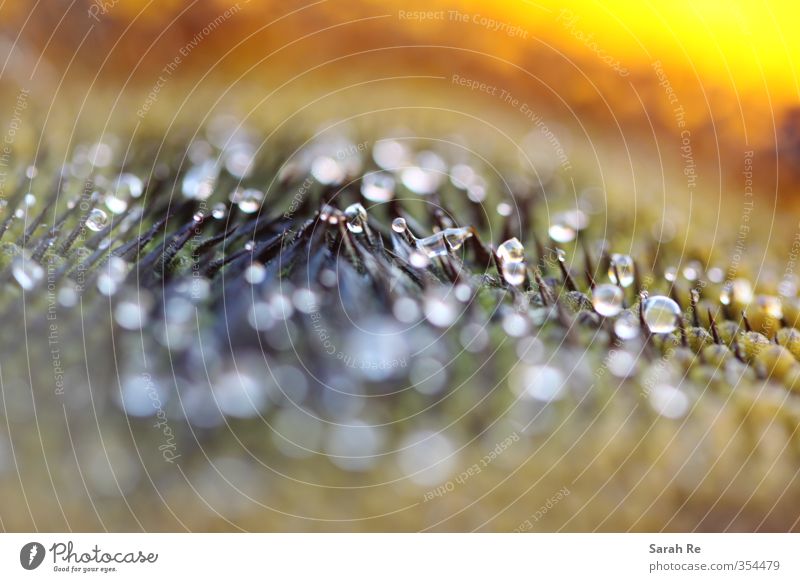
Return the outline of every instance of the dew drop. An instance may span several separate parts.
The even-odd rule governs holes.
[[[521,242],[516,238],[512,238],[500,244],[497,250],[497,254],[503,263],[514,263],[524,261],[524,248]]]
[[[521,314],[514,312],[509,312],[503,318],[502,323],[502,327],[506,334],[512,337],[521,337],[527,333],[529,328],[528,320]]]
[[[596,312],[602,316],[607,317],[611,317],[615,316],[621,312],[624,298],[623,290],[615,284],[600,284],[592,292],[592,304]]]
[[[513,207],[509,203],[505,202],[501,202],[496,205],[496,210],[499,215],[503,217],[509,217],[513,212]]]
[[[401,179],[404,186],[413,192],[422,195],[429,195],[436,191],[440,185],[447,169],[445,162],[438,154],[430,151],[423,151],[417,157],[417,164],[402,170]]]
[[[126,211],[128,207],[128,202],[124,199],[118,196],[113,193],[109,193],[105,196],[104,203],[107,209],[112,213],[116,215],[120,215]]]
[[[383,172],[375,172],[363,175],[361,186],[361,194],[368,200],[378,203],[387,202],[394,198],[395,180],[390,174]]]
[[[212,217],[217,220],[221,220],[225,217],[227,210],[225,204],[220,202],[214,205],[212,209]]]
[[[254,214],[258,209],[263,201],[264,195],[260,190],[254,189],[246,189],[240,192],[240,196],[236,202],[240,211],[246,214]]]
[[[659,384],[654,387],[649,396],[650,404],[657,413],[667,418],[674,419],[680,418],[687,413],[690,404],[689,399],[684,392],[672,386],[664,384]]]
[[[424,238],[417,241],[417,247],[426,255],[431,258],[438,256],[444,256],[448,254],[448,250],[443,231]]]
[[[652,296],[645,301],[644,308],[644,320],[650,331],[654,333],[672,333],[677,327],[677,319],[681,315],[681,311],[677,303],[669,297],[663,296]]]
[[[345,180],[346,176],[345,170],[337,160],[329,156],[318,156],[313,161],[311,167],[311,174],[318,182],[324,185],[339,185]]]
[[[635,355],[627,351],[621,350],[615,350],[610,356],[608,360],[608,366],[609,370],[615,377],[622,378],[629,378],[635,376],[637,369],[637,360]]]
[[[402,217],[398,217],[393,220],[392,225],[392,230],[396,233],[401,234],[407,232],[408,229],[406,220]]]
[[[614,331],[617,336],[624,341],[634,339],[640,335],[640,323],[637,316],[628,310],[619,316],[614,323]]]
[[[27,193],[24,197],[23,201],[25,205],[25,206],[30,207],[34,206],[36,203],[36,196],[31,193]]]
[[[70,308],[75,306],[78,302],[79,296],[77,284],[68,278],[67,281],[58,291],[57,298],[59,304],[63,307]]]
[[[12,275],[23,290],[32,290],[39,284],[44,277],[44,268],[37,262],[30,258],[26,252],[14,258],[12,262]]]
[[[557,242],[564,243],[570,242],[574,240],[579,232],[588,226],[588,217],[580,210],[573,210],[554,215],[548,230],[549,237]]]
[[[522,374],[521,383],[522,394],[530,398],[541,401],[548,402],[558,400],[565,396],[566,389],[564,381],[564,377],[561,371],[551,366],[531,366],[524,370]]]
[[[394,304],[392,310],[394,315],[400,322],[407,323],[413,323],[419,320],[421,313],[416,301],[409,297],[400,297]]]
[[[627,288],[634,282],[634,262],[632,257],[628,255],[618,254],[611,254],[608,276],[612,282]],[[617,274],[619,274],[619,282],[617,279]]]
[[[467,190],[468,188],[474,181],[476,174],[473,168],[466,164],[455,164],[450,171],[450,180],[453,186],[461,190]]]
[[[108,224],[108,216],[105,211],[95,208],[90,211],[85,223],[88,228],[93,231],[96,232],[102,231]]]
[[[144,191],[144,186],[142,180],[134,174],[128,173],[123,173],[118,176],[114,182],[116,196],[123,199],[132,198],[140,198]]]
[[[409,163],[410,158],[410,154],[407,147],[404,143],[390,139],[383,139],[376,142],[372,152],[373,159],[378,166],[386,170],[396,170],[405,166]]]
[[[414,251],[409,254],[408,262],[411,266],[418,269],[422,269],[427,268],[430,264],[430,257],[423,252],[418,251]]]
[[[367,211],[360,203],[356,203],[347,207],[344,212],[347,227],[349,231],[358,234],[363,233],[368,220]]]
[[[211,161],[207,161],[199,165],[193,167],[188,170],[182,181],[182,193],[184,197],[188,199],[205,200],[209,198],[213,192],[216,182],[218,173],[218,169],[215,163]]]
[[[767,316],[777,319],[781,319],[783,316],[783,312],[781,300],[778,297],[766,295],[761,295],[756,298],[756,302],[760,310]]]
[[[124,329],[131,330],[137,330],[142,328],[147,324],[148,312],[152,304],[152,298],[145,292],[135,292],[121,299],[117,304],[114,311],[114,318],[118,325]]]
[[[501,271],[504,279],[509,285],[516,286],[520,286],[524,284],[527,274],[527,268],[525,262],[506,262],[502,263]]]
[[[456,306],[445,298],[437,296],[428,296],[424,303],[424,311],[426,319],[435,326],[444,328],[452,325],[455,321],[457,314]]]
[[[244,277],[247,282],[252,285],[256,285],[263,282],[266,276],[266,269],[262,263],[254,262],[248,266],[244,273]]]
[[[442,231],[442,234],[451,252],[452,251],[456,251],[461,248],[465,241],[472,236],[470,229],[465,227],[460,227],[456,228],[447,228]]]
[[[731,303],[742,304],[749,304],[753,299],[753,291],[752,286],[748,280],[739,278],[728,282],[724,285],[720,295],[720,302],[724,305],[730,305]]]

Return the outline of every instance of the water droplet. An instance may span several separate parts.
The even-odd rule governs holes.
[[[418,248],[429,257],[444,256],[448,254],[448,247],[443,233],[439,232],[427,237],[418,240],[417,243]]]
[[[361,186],[361,194],[368,200],[378,203],[387,202],[394,197],[395,181],[393,177],[389,174],[384,172],[375,172],[363,175]]]
[[[252,285],[256,285],[263,282],[266,276],[266,269],[262,263],[254,262],[248,266],[244,273],[244,277],[247,282]]]
[[[667,418],[674,419],[681,418],[687,413],[690,403],[689,399],[684,392],[672,386],[664,384],[659,384],[654,387],[649,396],[650,404],[657,413]]]
[[[317,305],[318,299],[316,293],[310,289],[306,288],[297,288],[292,295],[292,300],[295,308],[302,313],[309,314],[318,310]]]
[[[253,214],[258,210],[263,201],[264,195],[260,190],[249,188],[243,190],[237,189],[231,199],[238,207],[240,211],[246,214]]]
[[[665,270],[664,276],[666,280],[672,282],[676,281],[677,277],[677,268],[673,266],[669,267]]]
[[[417,165],[406,168],[402,170],[401,177],[402,183],[411,191],[421,195],[429,195],[436,191],[440,185],[446,172],[447,167],[443,159],[436,153],[429,151],[422,151],[417,157]]]
[[[528,321],[525,317],[518,313],[514,312],[510,312],[503,317],[502,326],[505,333],[511,337],[521,337],[527,333],[529,328]]]
[[[23,203],[24,201],[25,206],[30,207],[36,204],[36,196],[31,193],[29,193],[24,196]]]
[[[560,370],[551,366],[532,366],[523,368],[520,389],[520,393],[530,398],[546,402],[562,399],[566,392],[563,375]]]
[[[418,251],[414,251],[409,254],[408,260],[410,265],[417,269],[424,269],[430,266],[430,257],[423,252]]]
[[[721,283],[724,278],[724,273],[722,269],[718,267],[714,267],[709,269],[707,275],[709,280],[713,283]]]
[[[470,166],[466,164],[455,164],[450,171],[450,181],[455,187],[461,190],[467,190],[468,188],[474,181],[476,176],[475,170]]]
[[[215,399],[220,411],[227,416],[242,418],[248,418],[258,416],[261,410],[265,408],[268,402],[266,393],[262,386],[254,377],[240,372],[232,371],[224,374],[212,384]]]
[[[106,167],[112,162],[113,152],[110,146],[104,143],[96,143],[89,148],[87,156],[88,161],[95,167]]]
[[[614,323],[614,330],[616,335],[623,341],[633,339],[639,336],[640,332],[640,323],[637,316],[628,310],[619,316]]]
[[[199,210],[193,214],[193,221],[197,223],[201,222],[204,218],[204,216],[203,211]]]
[[[114,214],[117,215],[124,213],[128,207],[128,203],[124,198],[119,197],[112,193],[108,193],[104,199],[104,203],[107,209]]]
[[[512,238],[500,244],[497,250],[497,254],[503,263],[514,263],[524,261],[524,248],[520,241],[516,238]]]
[[[378,166],[385,170],[394,171],[408,165],[410,158],[410,153],[407,146],[403,143],[392,139],[383,139],[376,142],[374,146],[372,155],[375,162]]]
[[[566,257],[567,259],[566,253],[564,250],[559,248],[560,249],[556,249],[557,260],[563,263],[566,262]]]
[[[20,286],[25,290],[33,290],[41,281],[45,276],[44,268],[30,257],[26,251],[12,260],[12,275]]]
[[[574,240],[579,232],[588,226],[588,217],[580,210],[573,210],[554,215],[548,231],[550,238],[557,242],[564,243],[570,242]]]
[[[270,305],[268,303],[261,301],[255,301],[248,311],[247,321],[253,329],[257,331],[265,331],[274,326],[275,322]]]
[[[394,303],[392,311],[395,317],[400,321],[404,323],[413,323],[419,320],[421,313],[416,301],[408,297],[401,297]]]
[[[204,200],[208,199],[214,190],[218,174],[218,169],[215,163],[209,160],[189,169],[183,179],[182,184],[182,192],[183,196],[189,199]]]
[[[472,298],[473,294],[473,290],[468,284],[464,283],[459,283],[454,289],[454,296],[460,301],[464,303],[468,302]]]
[[[496,210],[499,215],[503,217],[509,217],[513,212],[513,207],[509,203],[505,202],[501,202],[496,205]]]
[[[527,276],[527,268],[525,262],[502,262],[501,269],[504,280],[510,285],[515,286],[520,286],[524,284]]]
[[[689,281],[695,281],[699,279],[703,271],[702,265],[697,261],[691,261],[687,266],[682,269],[682,274],[684,278]]]
[[[73,307],[77,304],[79,296],[77,284],[68,278],[58,292],[57,298],[60,305],[67,308]]]
[[[311,174],[318,182],[324,185],[339,185],[346,179],[346,173],[340,164],[333,158],[329,156],[318,156],[313,161],[311,165]]]
[[[123,173],[118,176],[114,182],[114,187],[115,195],[124,200],[130,198],[140,198],[144,191],[144,186],[142,180],[134,174],[128,173]]]
[[[220,220],[224,218],[227,212],[227,208],[226,208],[225,204],[220,202],[214,205],[212,209],[212,217],[217,220]]]
[[[447,327],[453,324],[456,318],[458,313],[456,305],[445,297],[441,297],[436,295],[431,295],[425,298],[424,307],[424,312],[427,320],[432,324],[438,327]]]
[[[768,316],[777,319],[781,319],[783,315],[782,305],[781,301],[778,297],[765,295],[761,295],[756,298],[756,302],[761,311]]]
[[[105,211],[95,208],[90,211],[85,224],[91,230],[97,232],[102,231],[108,224],[108,216]]]
[[[356,203],[347,207],[344,212],[347,227],[349,231],[358,234],[363,233],[368,220],[367,211],[360,203]]]
[[[608,276],[612,282],[627,288],[634,282],[634,262],[632,257],[628,255],[618,254],[611,254]],[[617,281],[616,273],[619,273],[619,281]]]
[[[644,305],[644,320],[650,331],[654,333],[672,333],[677,327],[677,322],[678,318],[681,314],[681,310],[676,302],[670,298],[665,296],[652,296],[647,299]]]
[[[137,330],[142,328],[146,325],[148,318],[148,312],[152,304],[152,299],[150,295],[143,291],[132,292],[118,302],[115,308],[114,315],[116,323],[124,329],[131,330]]]
[[[399,234],[405,233],[408,229],[406,220],[402,217],[398,217],[393,220],[392,225],[392,230]]]
[[[636,374],[637,368],[637,360],[635,355],[629,352],[622,350],[615,350],[610,355],[608,361],[608,367],[611,374],[619,378],[627,378],[632,377]]]
[[[732,303],[743,305],[748,304],[753,300],[753,291],[752,286],[748,280],[739,278],[728,282],[724,285],[720,295],[720,302],[724,305],[729,305]]]
[[[447,228],[442,231],[442,234],[451,251],[456,251],[461,248],[465,241],[472,236],[470,229],[463,227],[459,227],[457,228]]]
[[[615,284],[602,284],[595,287],[592,293],[592,304],[596,312],[605,317],[611,317],[615,316],[621,312],[624,298],[623,290]]]
[[[225,150],[225,168],[231,175],[237,178],[242,179],[248,176],[252,173],[254,157],[254,151],[250,144],[240,142],[234,144]]]
[[[294,312],[294,306],[290,298],[282,293],[274,293],[269,299],[269,303],[272,316],[278,320],[285,320],[291,318]]]
[[[128,270],[128,264],[124,259],[112,255],[104,265],[100,267],[98,271],[97,288],[103,295],[110,296],[115,294],[126,277]]]
[[[479,203],[483,202],[486,198],[487,193],[486,186],[482,184],[470,184],[467,190],[467,196],[469,200],[475,203]]]

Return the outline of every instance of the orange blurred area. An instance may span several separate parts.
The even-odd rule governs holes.
[[[439,104],[477,102],[480,112],[516,113],[514,101],[531,103],[551,118],[591,137],[594,144],[607,140],[622,159],[631,154],[631,137],[646,135],[642,149],[650,159],[667,157],[674,143],[662,139],[691,131],[693,155],[703,162],[708,189],[725,189],[724,177],[740,174],[742,153],[755,148],[760,188],[773,194],[781,180],[794,185],[800,165],[800,133],[797,115],[800,39],[794,29],[800,20],[800,6],[796,2],[682,1],[665,3],[595,2],[442,0],[330,0],[294,2],[212,0],[204,2],[113,0],[50,2],[8,0],[0,5],[4,51],[23,64],[6,66],[3,81],[13,73],[21,84],[29,70],[33,78],[48,77],[50,87],[96,93],[110,105],[122,94],[133,95],[137,104],[163,79],[166,86],[157,108],[168,108],[189,93],[253,101],[267,95],[278,118],[321,97],[355,85],[363,87],[363,101],[347,91],[331,109],[345,115],[372,103],[392,103],[391,95],[430,95]],[[475,81],[476,89],[454,82],[455,78]]]

